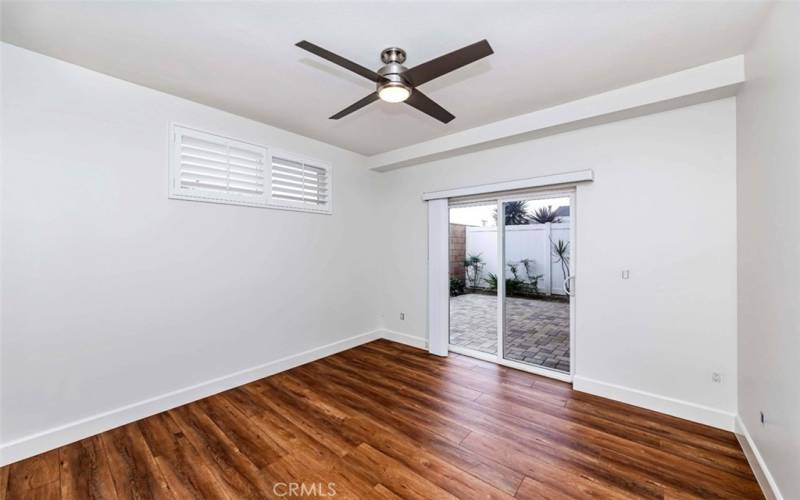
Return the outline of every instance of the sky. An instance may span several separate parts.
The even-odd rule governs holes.
[[[450,222],[453,223],[475,226],[495,226],[494,213],[496,206],[496,202],[490,202],[485,205],[464,207],[455,207],[450,209]],[[569,198],[563,197],[528,201],[526,206],[529,213],[533,212],[538,208],[548,206],[552,206],[553,210],[561,206],[569,206]]]

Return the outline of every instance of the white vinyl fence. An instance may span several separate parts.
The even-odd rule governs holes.
[[[543,293],[564,294],[564,281],[567,277],[564,273],[559,259],[553,254],[552,245],[559,241],[570,242],[570,223],[548,223],[546,224],[516,225],[506,226],[505,245],[506,263],[519,264],[518,272],[522,280],[526,278],[525,270],[520,261],[527,258],[533,261],[532,274],[543,275],[538,281],[539,290]],[[479,254],[484,264],[481,273],[481,281],[479,287],[487,288],[489,284],[485,280],[491,272],[499,277],[497,253],[497,227],[473,227],[466,227],[466,256]],[[512,275],[506,267],[506,279]]]

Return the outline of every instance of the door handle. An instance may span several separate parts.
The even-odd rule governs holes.
[[[570,280],[574,280],[575,276],[574,274],[571,274],[564,280],[563,284],[563,288],[566,294],[571,297],[575,295],[575,293],[570,285]]]

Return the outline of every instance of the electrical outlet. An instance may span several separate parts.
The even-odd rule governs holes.
[[[712,382],[716,383],[720,383],[722,382],[722,378],[721,374],[717,372],[713,372],[712,375]]]
[[[623,281],[629,279],[630,275],[630,271],[628,270],[623,270],[621,273]]]
[[[402,312],[400,314],[400,320],[405,320],[405,314],[406,313]]]
[[[765,415],[763,411],[761,411],[760,414],[760,421],[762,425],[765,425],[766,423]]]

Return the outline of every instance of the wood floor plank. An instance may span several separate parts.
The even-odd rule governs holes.
[[[106,432],[100,435],[102,443],[106,453],[111,474],[118,497],[122,499],[159,499],[174,498],[173,492],[169,488],[136,423],[132,423]]]
[[[269,467],[280,478],[291,478],[295,481],[312,481],[332,482],[336,484],[337,496],[370,497],[374,483],[370,479],[348,465],[338,454],[323,446],[313,436],[305,432],[271,408],[267,407],[251,420],[257,426],[280,431],[276,437],[280,444],[287,449],[292,449],[291,453]]]
[[[567,407],[605,416],[611,419],[623,418],[633,424],[657,432],[664,437],[670,437],[673,433],[688,431],[699,442],[711,442],[725,446],[729,449],[739,450],[738,443],[733,433],[688,421],[679,418],[626,404],[575,391],[571,391]]]
[[[539,443],[544,439],[554,446],[565,439],[561,436],[574,436],[568,447],[573,450],[581,449],[586,456],[599,456],[622,467],[627,467],[640,470],[649,476],[656,478],[660,481],[673,481],[687,488],[694,488],[695,482],[704,479],[717,490],[726,491],[733,495],[757,494],[758,487],[751,481],[725,471],[696,462],[688,471],[685,467],[685,460],[660,450],[643,446],[591,428],[557,419],[525,406],[484,395],[479,402],[490,408],[527,420],[533,426],[547,422],[539,427]],[[713,490],[703,490],[703,494],[710,494]],[[562,453],[566,453],[567,448],[562,448]]]
[[[236,447],[205,413],[196,404],[190,404],[168,411],[169,416],[177,423],[188,440],[203,458],[209,469],[231,498],[256,498],[260,496],[260,492],[269,490],[270,485],[259,469],[242,455]]]
[[[615,491],[609,491],[601,486],[594,483],[587,478],[581,477],[571,479],[568,483],[550,482],[544,482],[526,476],[516,494],[516,498],[523,500],[570,500],[584,498],[627,499],[638,499],[638,497]]]
[[[215,424],[247,459],[260,469],[279,459],[287,453],[264,433],[253,427],[246,424],[246,418],[219,396],[213,396],[195,403]]]
[[[22,498],[29,496],[53,497],[52,490],[57,490],[56,498],[60,496],[60,488],[59,481],[60,477],[59,456],[59,450],[50,451],[10,465],[8,471],[7,495],[9,499]]]
[[[440,435],[451,442],[458,443],[471,431],[457,421],[443,417],[432,410],[433,399],[408,388],[403,389],[391,384],[387,384],[377,381],[372,382],[357,371],[352,371],[343,366],[331,367],[321,364],[302,368],[314,372],[314,376],[323,377],[337,384],[339,392],[344,392],[351,403],[361,401],[363,396],[368,398],[359,409],[363,412],[388,410],[393,421],[400,420],[408,423],[412,426],[416,426],[421,418],[425,418],[426,428]]]
[[[230,498],[204,463],[201,456],[168,414],[163,413],[138,422],[142,434],[149,447],[154,458],[168,485],[178,498],[214,499]]]
[[[553,457],[526,446],[519,445],[513,441],[486,434],[475,432],[465,439],[463,446],[480,453],[495,457],[496,460],[508,464],[513,468],[546,485],[549,489],[562,490],[567,488],[578,493],[578,487],[591,491],[592,496],[609,496],[613,498],[660,498],[662,491],[660,485],[651,482],[644,478],[633,479],[627,478],[615,478],[613,483],[601,477],[602,469],[593,470],[583,465]]]
[[[470,431],[463,435],[459,434],[458,439],[454,441],[448,438],[447,433],[442,433],[437,424],[432,426],[432,421],[436,421],[435,414],[422,408],[416,413],[417,419],[399,419],[381,404],[376,404],[372,398],[363,396],[369,392],[369,387],[356,385],[354,391],[352,382],[338,385],[330,372],[326,372],[326,385],[324,389],[315,386],[315,391],[321,391],[357,410],[359,416],[368,418],[387,431],[401,433],[406,439],[418,444],[435,453],[454,465],[505,492],[511,494],[515,492],[522,479],[522,475],[502,465],[474,454],[458,446]],[[304,381],[314,380],[314,373],[306,375],[294,369],[293,375]],[[303,368],[314,370],[311,366]],[[393,403],[397,405],[397,397]]]
[[[93,436],[63,447],[59,449],[60,467],[60,482],[61,498],[65,500],[94,499],[115,499],[117,495],[105,450],[99,436]]]
[[[356,469],[360,470],[365,475],[373,477],[376,483],[382,484],[393,493],[402,498],[423,500],[428,499],[444,499],[449,500],[457,498],[440,487],[421,476],[402,464],[367,444],[363,443],[347,455],[346,460]]]
[[[373,354],[364,349],[356,353],[352,352],[341,353],[341,357],[354,365],[363,367],[368,366],[381,366],[382,372],[393,380],[398,381],[428,393],[435,393],[439,397],[446,399],[460,398],[473,400],[480,396],[482,392],[467,388],[455,383],[434,376],[422,371],[405,367]]]
[[[441,488],[460,498],[492,498],[496,499],[512,497],[510,495],[470,474],[444,459],[431,452],[424,446],[408,440],[388,430],[381,428],[369,419],[360,417],[356,417],[347,420],[345,424],[360,429],[366,438],[366,443],[383,454],[397,461],[418,475],[427,479]]]
[[[463,498],[503,498],[509,496],[500,490],[470,475],[448,462],[429,452],[425,447],[407,439],[406,435],[399,438],[395,432],[376,423],[375,419],[357,416],[347,417],[353,414],[345,405],[339,405],[334,399],[325,397],[323,388],[303,389],[304,398],[315,401],[334,418],[341,419],[341,424],[360,437],[372,447],[402,463],[417,474],[432,481],[454,494]],[[292,374],[285,374],[281,377],[273,377],[272,381],[278,386],[303,387],[301,380],[294,381]]]
[[[487,370],[477,371],[473,369],[466,369],[456,366],[424,366],[424,359],[415,359],[416,357],[404,353],[387,360],[383,358],[374,358],[389,363],[394,367],[406,367],[413,365],[419,370],[436,375],[437,379],[483,393],[506,393],[510,395],[517,395],[521,398],[534,398],[538,403],[549,402],[558,406],[563,407],[566,403],[568,397],[561,395],[556,395],[550,392],[540,391],[538,387],[534,388],[531,380],[526,384],[522,384],[510,377],[491,376]]]
[[[355,446],[360,443],[349,436],[343,435],[338,422],[305,411],[301,403],[292,400],[290,396],[284,394],[273,386],[249,387],[244,388],[262,402],[265,406],[278,413],[297,427],[305,434],[313,438],[319,446],[324,447],[340,456],[344,456]]]
[[[12,495],[9,494],[9,499],[41,500],[56,500],[60,498],[59,481],[54,481],[56,482],[47,483],[36,488],[27,491],[20,496]]]
[[[508,412],[511,407],[511,413],[514,414],[515,405],[495,405],[491,407],[496,411],[503,412]],[[526,417],[529,412],[529,408],[525,407],[519,407],[523,412],[522,417]],[[543,417],[547,417],[547,415],[543,415],[537,411],[535,414],[540,420],[542,416]],[[497,400],[501,403],[509,403],[503,398],[494,398]],[[528,401],[530,404],[530,406],[537,406],[542,407],[542,405],[536,405],[535,401]],[[481,401],[488,396],[487,395],[483,395],[477,401]],[[530,420],[535,422],[538,418],[531,418]],[[469,405],[469,402],[461,402],[464,404]],[[377,365],[372,367],[377,369]],[[649,451],[648,449],[644,451]],[[494,397],[494,395],[490,396]]]
[[[6,500],[7,496],[7,491],[9,472],[9,467],[0,467],[0,500]]]
[[[332,496],[349,499],[370,498],[374,493],[374,484],[360,476],[348,467],[344,460],[339,457],[329,456],[327,460],[319,461],[311,458],[317,455],[309,455],[306,451],[285,456],[280,460],[270,465],[273,475],[287,479],[281,484],[273,487],[273,493],[281,494],[289,487],[282,485],[290,482],[295,484],[306,485],[306,489],[312,488],[317,494],[308,496]]]
[[[524,372],[513,370],[498,370],[496,364],[494,370],[482,365],[476,365],[472,363],[464,365],[455,361],[463,358],[450,356],[438,358],[433,362],[418,352],[411,352],[406,349],[401,349],[386,343],[375,342],[362,346],[366,349],[374,351],[381,355],[383,359],[400,361],[404,364],[428,372],[433,372],[443,376],[448,376],[452,375],[492,382],[496,384],[504,384],[527,387],[531,387],[536,380],[533,376]]]
[[[573,390],[568,384],[459,355],[442,358],[405,345],[379,340],[133,423],[0,469],[0,500],[39,498],[275,498],[281,492],[319,496],[331,486],[339,498],[646,498],[764,498],[734,434]]]

